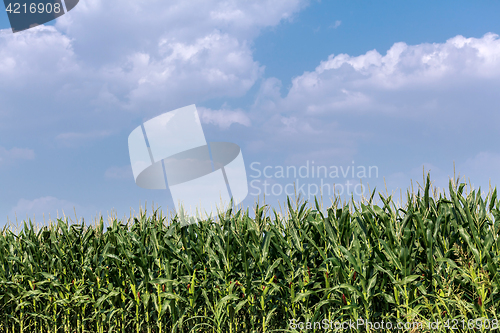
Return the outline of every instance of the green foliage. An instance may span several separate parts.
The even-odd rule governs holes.
[[[399,209],[391,198],[380,195],[381,205],[368,201],[342,205],[338,199],[326,211],[298,202],[294,204],[288,200],[287,214],[281,215],[265,206],[256,206],[253,219],[247,211],[231,211],[215,220],[208,220],[182,228],[176,217],[169,221],[157,210],[150,216],[143,214],[128,221],[114,220],[105,231],[102,218],[98,226],[74,225],[60,218],[55,225],[37,230],[29,221],[18,234],[6,228],[0,235],[0,332],[266,332],[281,331],[298,332],[288,326],[292,319],[302,322],[365,320],[373,322],[418,322],[459,320],[459,331],[469,319],[497,320],[495,311],[500,301],[500,246],[498,240],[500,225],[500,205],[494,189],[483,198],[479,190],[464,194],[464,185],[454,186],[450,181],[449,197],[431,195],[429,176],[422,195],[407,192],[407,204]]]

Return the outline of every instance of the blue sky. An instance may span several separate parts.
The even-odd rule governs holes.
[[[429,170],[437,186],[445,187],[454,167],[477,187],[500,184],[499,128],[500,42],[499,3],[495,1],[377,1],[215,1],[174,1],[82,0],[71,12],[44,26],[12,34],[5,11],[0,14],[0,226],[10,219],[56,214],[62,210],[90,219],[95,213],[116,210],[120,216],[153,201],[163,207],[173,207],[169,191],[144,190],[136,186],[131,172],[126,139],[131,131],[145,121],[165,112],[191,104],[197,104],[207,141],[233,141],[241,146],[250,182],[261,188],[266,179],[253,169],[299,166],[310,164],[341,168],[377,166],[378,174],[362,181],[385,191],[384,179],[390,192],[408,188],[411,180],[422,180],[422,168]],[[266,180],[278,190],[297,179],[273,177]],[[257,190],[252,186],[244,205],[254,205]],[[356,180],[347,176],[323,180],[340,184]],[[274,205],[285,196],[270,194],[265,201]],[[299,179],[306,187],[322,181],[317,178]]]

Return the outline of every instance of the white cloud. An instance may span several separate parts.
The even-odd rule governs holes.
[[[22,33],[14,34],[8,29],[0,30],[0,74],[2,78],[0,85],[2,95],[7,89],[12,90],[21,89],[28,84],[36,84],[43,86],[52,83],[56,80],[74,71],[78,70],[78,65],[76,61],[71,39],[58,31],[52,26],[42,26],[44,25],[25,31]],[[38,82],[31,82],[36,79]]]
[[[196,100],[226,96],[242,96],[251,88],[262,72],[262,68],[253,60],[251,51],[247,44],[227,34],[223,34],[217,31],[200,38],[191,43],[185,43],[172,39],[164,39],[159,42],[158,51],[162,58],[158,59],[147,54],[133,54],[123,66],[110,68],[109,70],[115,78],[122,78],[124,82],[128,82],[130,89],[127,97],[129,101],[128,107],[137,108],[150,104],[152,100],[160,105],[165,102],[167,96],[178,103],[186,103],[196,95]]]
[[[237,123],[248,127],[252,124],[248,116],[241,109],[233,110],[222,109],[218,110],[214,110],[207,108],[200,107],[198,110],[200,114],[201,122],[209,124],[214,124],[218,126],[222,129],[227,129],[233,124]]]
[[[57,26],[78,38],[83,37],[85,42],[91,41],[89,35],[95,35],[101,43],[111,37],[122,37],[121,40],[115,40],[117,46],[123,48],[123,35],[127,36],[129,45],[144,42],[145,38],[155,39],[159,36],[166,35],[176,36],[185,41],[211,31],[215,28],[229,32],[241,39],[250,39],[258,34],[259,28],[276,25],[282,20],[289,19],[307,4],[308,0],[261,0],[249,2],[234,0],[193,0],[188,2],[180,0],[166,2],[159,0],[146,0],[139,2],[128,0],[90,0],[80,4],[69,14],[62,17],[57,21]]]
[[[16,147],[9,149],[0,146],[0,165],[10,164],[15,162],[19,160],[32,160],[35,158],[35,154],[33,150],[32,149],[20,148],[16,148]]]
[[[0,116],[5,128],[13,131],[22,128],[60,127],[67,124],[69,119],[78,121],[72,131],[87,130],[98,121],[109,127],[121,127],[138,112],[148,115],[194,103],[199,104],[212,98],[243,96],[263,74],[263,67],[253,59],[250,45],[261,29],[291,18],[307,4],[308,0],[264,0],[248,2],[221,0],[170,1],[150,0],[140,2],[129,0],[91,0],[82,2],[70,12],[57,20],[55,27],[39,27],[17,34],[6,29],[0,32],[0,98],[4,101]],[[22,111],[23,117],[16,117]]]
[[[83,72],[73,50],[71,39],[58,31],[52,26],[39,26],[21,33],[14,34],[9,30],[0,30],[0,94],[2,102],[0,109],[0,128],[3,133],[26,131],[33,133],[33,128],[43,128],[46,133],[48,128],[56,119],[67,116],[67,111],[77,109],[67,91],[83,80]],[[66,105],[61,105],[60,101],[67,101]]]
[[[313,115],[336,112],[404,112],[411,115],[425,111],[434,113],[441,105],[436,99],[438,91],[442,96],[449,97],[442,93],[464,90],[480,81],[497,86],[500,82],[500,40],[497,35],[489,33],[480,38],[466,38],[458,35],[444,43],[409,45],[402,43],[395,43],[384,56],[375,50],[359,56],[352,56],[345,54],[331,55],[311,72],[306,72],[292,80],[292,85],[286,97],[273,101],[277,108]],[[425,93],[427,98],[415,97],[421,93]],[[413,91],[414,96],[408,96]],[[429,103],[434,99],[435,104]]]
[[[292,83],[285,96],[280,93],[282,83],[275,78],[268,78],[262,83],[251,114],[252,124],[261,130],[253,136],[258,137],[250,146],[259,149],[276,146],[290,154],[307,156],[317,152],[332,150],[344,151],[346,160],[354,153],[359,157],[368,156],[374,160],[373,150],[380,151],[381,156],[400,155],[403,161],[412,149],[418,149],[424,159],[425,152],[462,159],[466,158],[465,154],[472,154],[485,149],[494,149],[490,142],[499,141],[500,115],[497,108],[500,103],[500,40],[497,34],[488,33],[481,38],[468,38],[457,36],[443,43],[408,45],[404,43],[396,43],[383,55],[374,49],[358,56],[343,54],[330,56],[313,70],[292,79]]]
[[[176,107],[206,100],[215,97],[240,96],[246,93],[262,73],[263,68],[254,60],[249,45],[258,34],[261,28],[278,24],[281,20],[288,19],[306,5],[306,0],[264,0],[248,2],[225,0],[164,1],[154,0],[143,1],[139,4],[131,0],[93,0],[80,5],[60,20],[58,26],[74,39],[75,50],[86,64],[91,64],[103,74],[99,79],[112,82],[115,91],[108,90],[127,107],[142,110],[155,107]]]

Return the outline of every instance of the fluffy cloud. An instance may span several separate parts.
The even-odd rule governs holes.
[[[214,110],[207,108],[199,107],[198,111],[200,114],[201,121],[204,123],[217,125],[222,129],[226,129],[233,124],[237,123],[248,127],[252,124],[248,116],[241,109],[233,110],[222,109],[218,110]]]
[[[193,0],[188,2],[179,0],[170,1],[166,4],[160,0],[147,0],[139,3],[131,0],[90,0],[81,3],[71,13],[60,18],[56,24],[59,28],[76,37],[82,46],[89,42],[102,44],[106,51],[118,48],[113,54],[118,54],[123,50],[129,49],[134,45],[147,45],[149,40],[157,40],[160,36],[167,37],[174,37],[182,41],[192,41],[216,29],[228,32],[240,39],[251,39],[257,35],[260,28],[275,25],[284,19],[289,19],[307,4],[308,0],[261,0],[249,2],[234,0]],[[103,45],[107,42],[112,40],[113,45]]]
[[[480,38],[468,38],[457,36],[443,43],[408,45],[404,43],[395,43],[384,56],[375,50],[359,56],[350,56],[346,54],[331,55],[311,72],[306,72],[292,80],[292,84],[286,96],[280,96],[281,81],[271,77],[263,82],[253,110],[278,115],[282,118],[282,129],[291,127],[285,119],[292,116],[297,117],[296,126],[305,127],[316,120],[322,120],[323,126],[330,126],[335,120],[374,115],[385,117],[413,119],[419,122],[434,117],[453,126],[459,124],[463,127],[470,126],[479,121],[487,120],[486,125],[499,129],[500,117],[498,112],[493,112],[500,101],[497,91],[500,86],[500,40],[497,35],[489,33]],[[467,121],[463,119],[470,116],[473,111],[475,116]],[[316,128],[321,132],[321,126]]]
[[[291,88],[286,96],[277,107],[288,110],[299,110],[309,115],[349,112],[377,112],[406,113],[411,116],[421,112],[433,113],[440,105],[438,95],[459,91],[470,87],[477,81],[498,86],[500,70],[500,40],[497,35],[489,33],[481,38],[466,38],[458,35],[444,43],[409,45],[402,43],[395,43],[384,56],[375,50],[359,56],[350,56],[346,54],[331,55],[314,70],[293,79]],[[425,93],[427,98],[422,99],[421,93]],[[410,91],[414,96],[409,96]]]
[[[3,78],[0,84],[2,94],[9,90],[21,89],[28,84],[32,83],[36,83],[43,86],[73,71],[78,70],[74,52],[73,52],[71,39],[59,32],[53,26],[40,26],[36,28],[28,30],[22,33],[14,34],[8,29],[0,30],[0,74]]]
[[[108,68],[114,78],[122,77],[124,82],[128,82],[130,89],[127,97],[129,107],[137,109],[153,103],[162,104],[175,102],[181,104],[193,99],[200,101],[216,97],[242,96],[251,88],[262,72],[262,68],[253,60],[251,51],[247,44],[229,35],[217,31],[200,38],[191,43],[185,43],[174,40],[164,39],[159,42],[158,51],[161,57],[155,58],[148,54],[132,54],[123,66]],[[125,70],[129,65],[129,71]],[[169,97],[168,102],[165,96]]]
[[[91,124],[100,124],[99,130],[122,127],[139,112],[148,116],[184,105],[206,101],[213,98],[243,96],[263,74],[263,67],[253,59],[251,45],[261,28],[278,24],[282,20],[290,18],[307,4],[306,0],[278,1],[264,0],[251,2],[207,0],[165,2],[157,0],[144,1],[139,4],[130,0],[91,0],[80,3],[74,10],[58,19],[55,27],[42,26],[14,35],[7,29],[0,32],[0,99],[4,101],[0,110],[0,118],[6,129],[14,130],[26,125],[34,130],[43,126],[56,127],[70,123],[68,132],[89,131]]]

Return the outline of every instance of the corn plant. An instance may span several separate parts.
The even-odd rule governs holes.
[[[466,191],[466,185],[451,180],[447,194],[434,191],[428,175],[424,185],[416,193],[407,191],[405,205],[396,204],[392,196],[379,194],[380,201],[375,201],[375,194],[358,202],[342,203],[340,198],[333,198],[332,205],[323,210],[316,199],[311,206],[306,202],[288,200],[283,215],[267,205],[257,205],[251,214],[249,209],[232,210],[193,225],[182,227],[177,216],[167,218],[158,210],[121,220],[114,218],[106,227],[102,216],[96,225],[75,224],[64,218],[37,229],[28,219],[18,233],[5,226],[0,235],[0,332],[214,332],[299,332],[291,323],[341,322],[363,320],[368,321],[441,322],[439,331],[446,332],[453,323],[459,323],[457,331],[467,331],[470,320],[480,319],[491,326],[498,322],[496,309],[500,303],[500,244],[498,240],[500,227],[500,202],[495,188],[484,194],[479,190]],[[308,331],[332,332],[336,329],[312,327]],[[373,331],[367,326],[356,330]]]

